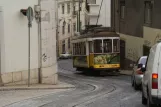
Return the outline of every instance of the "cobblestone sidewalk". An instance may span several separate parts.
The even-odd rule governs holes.
[[[0,107],[3,107],[11,104],[17,102],[28,99],[42,96],[56,93],[64,91],[72,90],[70,89],[74,88],[74,86],[63,82],[59,82],[59,84],[57,85],[31,85],[31,87],[29,87],[26,85],[13,86],[9,86],[1,87],[0,90],[1,90],[0,93]]]

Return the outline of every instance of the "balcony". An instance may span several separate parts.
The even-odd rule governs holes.
[[[98,17],[100,6],[97,4],[89,4],[89,9],[90,7],[88,15],[91,17]]]

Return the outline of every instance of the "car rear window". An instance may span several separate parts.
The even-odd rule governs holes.
[[[141,64],[145,65],[146,63],[147,58],[141,58],[139,62],[139,64]]]

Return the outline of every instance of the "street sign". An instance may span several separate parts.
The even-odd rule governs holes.
[[[33,10],[32,7],[28,7],[27,12],[27,17],[30,24],[33,20],[33,16],[34,18],[33,14]]]

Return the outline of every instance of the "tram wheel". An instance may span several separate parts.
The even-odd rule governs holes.
[[[95,76],[100,76],[101,71],[93,71]]]

